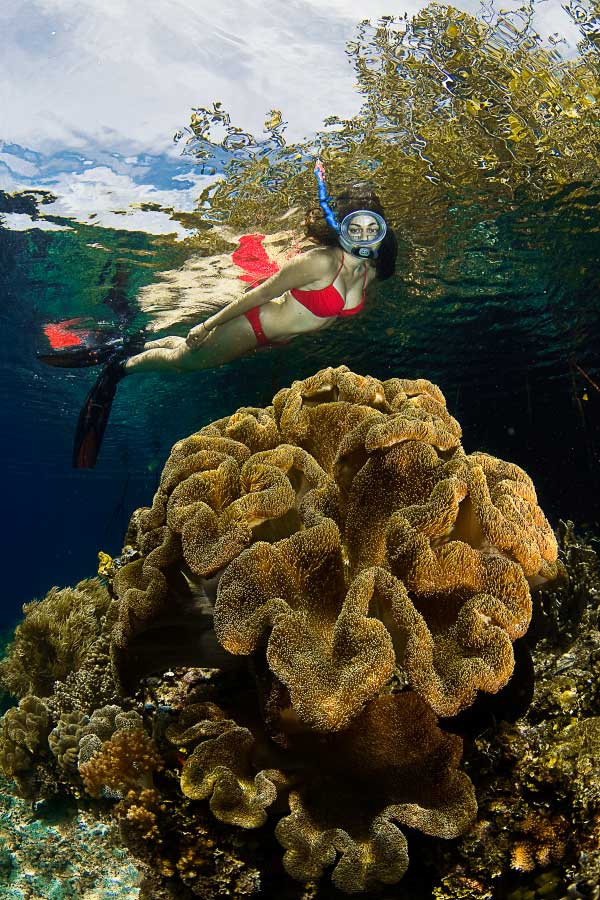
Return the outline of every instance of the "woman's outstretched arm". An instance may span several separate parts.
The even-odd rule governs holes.
[[[253,309],[281,296],[291,289],[300,288],[315,281],[324,280],[332,276],[335,268],[335,261],[329,249],[316,248],[300,255],[284,265],[281,270],[257,287],[246,292],[200,324],[191,329],[186,338],[187,345],[193,349],[199,347],[213,329]]]

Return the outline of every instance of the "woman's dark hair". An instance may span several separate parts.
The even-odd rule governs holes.
[[[380,200],[370,182],[360,181],[346,187],[331,202],[331,206],[340,222],[350,213],[360,210],[366,210],[377,213],[385,218],[385,214]],[[305,224],[305,234],[313,242],[323,246],[339,246],[338,234],[326,223],[321,207],[317,206],[307,209]],[[378,279],[383,280],[390,278],[394,274],[397,254],[397,241],[393,230],[388,227],[385,237],[380,247],[375,264]]]

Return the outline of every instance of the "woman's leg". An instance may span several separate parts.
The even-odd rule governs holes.
[[[257,340],[253,330],[246,317],[242,315],[214,329],[203,344],[196,351],[188,348],[184,338],[170,338],[169,346],[153,347],[131,357],[124,363],[126,375],[136,372],[187,371],[207,369],[219,366],[250,353],[256,349]]]

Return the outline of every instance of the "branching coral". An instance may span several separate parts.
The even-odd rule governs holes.
[[[56,725],[50,733],[48,739],[50,749],[63,769],[76,771],[79,765],[90,761],[93,756],[102,749],[104,742],[109,741],[117,732],[143,729],[143,720],[135,710],[125,711],[118,705],[108,705],[94,710],[91,717],[79,711],[61,714]]]
[[[122,824],[124,828],[134,830],[139,836],[142,841],[157,841],[159,837],[158,818],[164,810],[164,804],[161,804],[160,793],[152,788],[145,788],[141,790],[129,790],[115,808],[115,816]]]
[[[103,796],[122,797],[130,791],[150,788],[152,783],[151,776],[162,765],[160,757],[152,740],[142,729],[126,729],[118,731],[110,740],[104,742],[99,750],[86,762],[78,765],[87,793],[96,798]]]
[[[87,716],[82,719],[78,735],[78,754],[77,758],[79,767],[88,762],[101,750],[104,744],[123,731],[143,731],[143,721],[140,715],[134,710],[125,712],[119,705],[108,705],[95,710],[89,718]],[[56,730],[60,732],[61,722],[60,720]]]
[[[55,681],[63,679],[80,669],[93,643],[99,636],[111,599],[109,592],[98,578],[83,580],[73,588],[53,588],[42,601],[34,601],[24,606],[25,619],[17,626],[13,642],[9,646],[5,657],[0,663],[0,683],[5,689],[19,697],[29,694],[46,697],[52,693]]]

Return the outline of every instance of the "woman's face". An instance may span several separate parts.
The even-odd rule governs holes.
[[[378,237],[380,230],[380,226],[377,220],[372,216],[368,214],[359,214],[352,218],[347,228],[347,234],[350,239],[359,243],[372,241]]]

